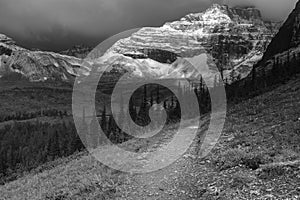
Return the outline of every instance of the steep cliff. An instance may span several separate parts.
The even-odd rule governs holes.
[[[43,81],[51,79],[56,80],[70,81],[74,80],[77,75],[82,74],[88,74],[89,69],[82,64],[83,60],[74,57],[68,56],[63,55],[51,52],[35,51],[31,51],[21,47],[17,46],[15,42],[10,38],[6,36],[1,34],[0,37],[0,77],[8,75],[12,72],[16,72],[21,74],[27,78],[32,81]]]
[[[300,42],[300,0],[296,5],[295,9],[293,10],[276,35],[268,47],[264,55],[263,60],[264,61],[265,61],[271,58],[275,55],[286,51],[292,48],[295,48],[299,46]]]
[[[161,27],[146,27],[141,29],[128,38],[123,39],[114,44],[107,52],[110,54],[118,54],[136,59],[136,60],[149,59],[162,63],[173,64],[177,58],[191,58],[205,53],[212,57],[214,62],[220,69],[224,70],[224,75],[228,77],[232,68],[244,78],[252,69],[253,64],[260,60],[267,46],[277,31],[280,23],[263,21],[260,11],[255,8],[233,8],[223,5],[215,4],[202,13],[198,13],[190,14],[177,21],[167,23]]]
[[[263,21],[260,11],[253,7],[243,8],[233,8],[223,5],[214,4],[204,12],[189,14],[177,21],[167,23],[160,27],[146,27],[141,29],[127,38],[120,40],[110,47],[101,59],[89,60],[90,64],[102,61],[107,65],[113,66],[112,71],[123,73],[128,70],[135,76],[145,78],[198,78],[200,74],[192,68],[188,68],[189,64],[188,59],[201,58],[205,59],[215,74],[217,68],[223,72],[225,78],[229,78],[232,70],[242,78],[246,77],[252,69],[252,67],[262,56],[267,46],[278,29],[279,23]],[[0,35],[0,77],[10,72],[15,72],[20,73],[33,81],[41,81],[51,79],[58,79],[68,81],[73,80],[78,74],[89,74],[90,68],[86,65],[82,59],[88,54],[91,49],[83,46],[77,46],[68,50],[61,52],[61,54],[51,52],[31,51],[23,48],[16,45],[14,41],[4,35]],[[207,74],[209,69],[201,68],[201,73]],[[209,78],[213,79],[215,76],[211,73]]]

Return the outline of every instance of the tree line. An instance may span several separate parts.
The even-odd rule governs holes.
[[[38,111],[28,112],[16,112],[16,113],[0,115],[0,122],[3,122],[15,120],[19,121],[33,119],[40,117],[59,117],[64,118],[62,117],[68,116],[68,112],[65,110],[50,109],[46,109],[44,110],[42,109]]]
[[[74,123],[62,121],[61,123],[52,124],[50,123],[43,123],[37,120],[33,122],[15,122],[12,124],[6,125],[0,129],[0,180],[4,180],[7,177],[11,177],[18,172],[19,173],[33,169],[46,162],[51,161],[59,157],[68,156],[84,148],[79,137],[78,137]]]
[[[230,85],[226,84],[226,90],[229,102],[233,102],[231,101],[238,102],[242,98],[249,98],[256,95],[260,94],[265,91],[277,85],[283,84],[290,80],[298,74],[300,73],[300,53],[294,52],[290,50],[278,56],[276,56],[271,60],[265,63],[260,62],[253,66],[253,69],[250,75],[246,78],[242,80],[239,80]]]
[[[99,123],[107,138],[114,144],[122,143],[134,137],[124,132],[117,124],[112,114],[108,112],[105,106],[101,110],[99,116],[89,124],[86,123],[85,116],[85,111],[83,110],[82,124],[80,129],[86,133],[85,137],[79,138],[74,123],[62,120],[61,123],[43,123],[37,120],[29,122],[14,122],[0,129],[0,177],[3,179],[12,175],[16,172],[28,171],[46,162],[56,159],[56,158],[70,155],[77,151],[81,151],[85,148],[84,145],[85,140],[91,140],[95,147],[102,143],[93,138],[94,136],[88,134],[93,132],[97,133],[98,123]],[[274,85],[284,83],[300,72],[300,55],[289,51],[285,56],[279,57],[275,57],[272,62],[268,64],[269,68],[254,66],[251,76],[245,79],[241,80],[232,73],[230,77],[232,84],[227,83],[230,81],[224,80],[224,84],[220,81],[222,77],[215,76],[213,88],[208,88],[201,77],[197,84],[192,84],[191,87],[183,87],[178,84],[178,94],[186,100],[190,99],[192,94],[197,96],[201,115],[211,111],[210,92],[217,92],[219,88],[225,86],[226,91],[229,102],[237,101],[242,98],[248,98]],[[150,123],[149,110],[154,104],[162,104],[167,114],[167,124],[173,124],[178,122],[182,117],[181,109],[191,110],[196,109],[188,103],[181,104],[172,92],[166,92],[166,89],[159,85],[151,84],[153,85],[146,85],[137,94],[132,96],[129,105],[129,115],[125,112],[123,100],[120,97],[120,112],[118,115],[119,121],[125,121],[131,118],[137,124],[144,127]],[[43,116],[48,116],[63,117],[69,114],[65,111],[61,111],[52,109],[29,113],[16,113],[8,117],[0,117],[1,121],[31,119]]]

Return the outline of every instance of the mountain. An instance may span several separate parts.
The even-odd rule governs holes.
[[[260,11],[253,7],[233,8],[223,5],[214,4],[204,12],[190,14],[177,21],[167,23],[160,27],[145,27],[136,32],[129,37],[118,41],[107,50],[101,58],[96,58],[88,62],[93,63],[103,62],[107,65],[112,66],[113,71],[123,73],[127,71],[132,72],[132,75],[140,78],[185,78],[198,79],[200,74],[191,65],[191,63],[201,64],[200,69],[203,76],[213,81],[217,72],[216,67],[223,71],[225,78],[229,79],[230,75],[233,71],[242,78],[246,77],[252,69],[252,67],[262,56],[267,46],[277,31],[280,23],[269,22],[263,20]],[[76,46],[68,50],[59,53],[36,51],[31,51],[17,46],[13,40],[1,34],[0,41],[0,54],[2,62],[0,68],[0,76],[4,76],[6,73],[13,72],[21,73],[32,81],[41,81],[51,79],[59,79],[67,81],[72,80],[79,74],[89,74],[90,68],[84,64],[83,58],[90,52],[91,48],[83,46]],[[212,74],[208,73],[210,69],[214,72]]]
[[[99,163],[93,156],[85,151],[47,163],[26,173],[17,172],[16,180],[0,186],[1,199],[26,199],[36,200],[45,199],[131,199],[135,200],[146,199],[171,199],[175,200],[192,199],[202,200],[207,199],[216,199],[223,194],[224,200],[239,199],[266,199],[270,197],[275,197],[269,199],[297,199],[300,192],[294,188],[299,182],[300,172],[299,168],[300,150],[299,123],[300,103],[300,78],[287,83],[273,90],[249,100],[228,105],[228,113],[223,133],[213,151],[204,159],[199,158],[200,147],[198,138],[205,132],[210,121],[210,115],[205,115],[200,119],[203,125],[199,127],[199,137],[196,137],[189,150],[180,158],[167,168],[155,172],[133,175],[117,171]],[[168,145],[178,131],[177,126],[171,125],[166,130],[155,136],[144,139],[135,138],[120,145],[121,149],[133,150],[142,155],[138,166],[147,166],[149,158],[153,153],[157,154],[164,145]],[[38,163],[39,156],[32,158],[32,152],[23,150],[17,146],[21,155],[25,155],[26,161],[36,159]],[[66,137],[72,130],[59,134],[60,137]],[[258,170],[253,170],[251,165],[260,165]],[[9,140],[15,143],[18,138]],[[46,150],[38,153],[43,155]],[[64,118],[67,125],[69,120]],[[37,149],[33,146],[27,148]],[[131,167],[137,167],[131,163]],[[37,124],[34,119],[33,124]]]
[[[281,53],[288,50],[292,48],[298,47],[300,43],[300,1],[298,1],[295,8],[291,13],[288,18],[278,32],[268,47],[263,59],[263,60],[267,60],[271,58],[276,54]]]
[[[15,42],[10,38],[2,34],[0,36],[0,77],[6,76],[13,72],[20,73],[31,81],[43,81],[51,79],[56,80],[70,81],[80,74],[84,74],[88,73],[89,69],[84,67],[83,62],[81,59],[52,52],[37,51],[33,51],[17,46]]]
[[[82,45],[76,45],[71,48],[64,51],[58,52],[61,54],[75,57],[83,59],[93,50],[93,48],[88,46]]]
[[[290,14],[287,19],[272,40],[266,50],[263,57],[260,61],[256,66],[256,76],[265,76],[267,72],[269,75],[273,71],[282,71],[281,74],[282,76],[293,75],[299,70],[291,69],[293,65],[294,66],[298,66],[300,61],[300,1],[298,1],[294,9]]]
[[[269,43],[278,30],[280,23],[269,22],[263,20],[260,11],[252,7],[240,8],[231,8],[225,5],[214,4],[203,13],[198,13],[190,14],[177,21],[167,23],[160,27],[146,27],[141,29],[128,38],[123,39],[115,43],[106,53],[115,56],[132,58],[134,63],[149,60],[155,61],[165,65],[169,65],[169,74],[164,74],[164,78],[173,76],[173,68],[177,69],[178,63],[182,63],[182,59],[189,59],[200,55],[205,54],[216,64],[218,68],[224,70],[224,75],[228,77],[232,69],[243,77],[247,76],[252,69],[253,64],[261,59],[266,48]],[[141,71],[138,66],[131,65],[137,67],[136,71]],[[184,76],[190,78],[196,78],[194,77]]]

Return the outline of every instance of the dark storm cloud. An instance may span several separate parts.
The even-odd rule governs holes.
[[[157,26],[161,25],[165,22],[177,19],[190,12],[199,12],[204,10],[213,2],[223,2],[219,0],[0,0],[0,32],[9,35],[25,46],[56,50],[66,48],[74,44],[81,43],[91,45],[95,45],[105,38],[113,34],[132,28],[144,26]],[[296,0],[254,0],[250,1],[240,0],[231,0],[228,4],[235,5],[254,5],[260,8],[263,12],[265,17],[279,19],[283,20],[294,6]]]
[[[288,15],[295,6],[298,0],[229,0],[229,5],[234,6],[254,6],[260,9],[264,17],[269,19],[276,20],[280,21],[285,20]]]

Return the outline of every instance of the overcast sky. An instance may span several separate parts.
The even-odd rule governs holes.
[[[178,19],[187,14],[193,12],[201,12],[215,2],[221,2],[221,0],[0,0],[0,32],[11,37],[23,46],[30,48],[39,48],[45,50],[57,50],[66,49],[76,44],[83,44],[95,46],[106,38],[112,35],[131,28],[146,26],[161,26],[164,22]],[[265,18],[276,20],[284,20],[295,6],[297,0],[226,0],[231,5],[253,5],[259,8]]]

